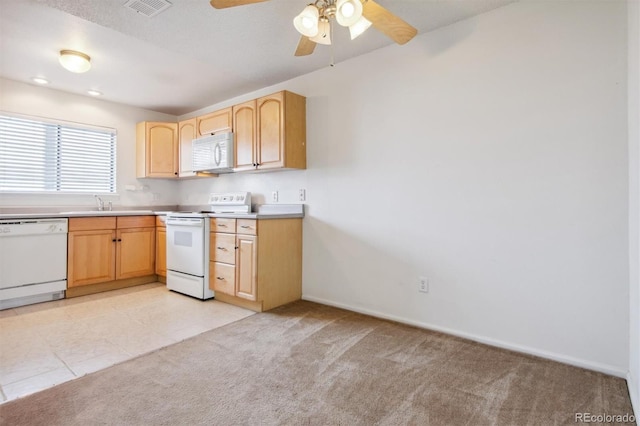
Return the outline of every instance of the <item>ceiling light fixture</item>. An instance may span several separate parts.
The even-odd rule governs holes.
[[[302,35],[317,43],[331,45],[330,28],[331,25],[330,18],[335,18],[338,24],[345,27],[349,27],[352,40],[364,32],[372,23],[363,17],[363,5],[362,0],[316,0],[316,2],[306,6],[304,10],[293,19],[294,26]]]
[[[47,79],[40,77],[33,77],[31,80],[36,83],[41,85],[45,85],[50,83],[49,82]]]
[[[90,57],[87,55],[81,52],[70,50],[60,50],[59,63],[66,69],[72,72],[77,73],[83,73],[87,71],[91,68]]]
[[[102,92],[95,90],[91,89],[87,91],[88,94],[92,96],[101,96],[102,94]]]

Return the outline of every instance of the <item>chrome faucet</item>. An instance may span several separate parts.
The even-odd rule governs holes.
[[[102,199],[98,195],[94,195],[95,198],[98,205],[98,211],[103,211],[104,209],[104,203]]]

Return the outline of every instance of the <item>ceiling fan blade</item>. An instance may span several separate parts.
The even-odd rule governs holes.
[[[301,36],[299,43],[295,52],[295,56],[304,56],[312,54],[317,44],[305,36]]]
[[[212,7],[219,9],[232,7],[261,2],[268,0],[209,0]]]
[[[367,0],[363,6],[363,14],[365,18],[372,22],[373,26],[399,44],[405,44],[417,34],[417,30],[406,22],[372,0]]]

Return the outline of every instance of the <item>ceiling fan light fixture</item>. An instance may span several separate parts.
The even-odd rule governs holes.
[[[294,26],[299,33],[307,37],[314,37],[318,34],[319,30],[319,10],[315,5],[311,4],[306,6],[301,13],[294,18],[293,22]]]
[[[372,23],[363,16],[356,22],[349,27],[350,35],[352,41],[366,31],[372,24]]]
[[[60,52],[59,61],[62,66],[69,71],[76,73],[83,73],[87,71],[91,68],[90,57],[87,55],[81,52],[70,50],[61,50]]]
[[[363,10],[363,6],[361,0],[338,0],[336,3],[336,9],[335,16],[337,21],[340,25],[348,27],[356,23],[362,16]]]
[[[319,21],[319,30],[317,35],[309,39],[318,44],[331,45],[331,27],[329,19],[325,17],[321,17]]]

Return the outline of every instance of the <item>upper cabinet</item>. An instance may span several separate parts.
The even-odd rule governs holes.
[[[196,122],[196,118],[178,122],[179,154],[179,178],[196,176],[196,172],[193,172],[192,167],[192,140],[197,137]]]
[[[273,94],[236,105],[177,123],[153,122],[142,122],[137,124],[137,178],[186,178],[198,176],[218,176],[214,174],[199,173],[192,170],[192,141],[197,138],[217,133],[234,132],[234,171],[266,171],[280,169],[306,169],[306,98],[287,91],[282,91]]]
[[[197,137],[223,132],[232,132],[232,108],[230,107],[207,114],[196,118]]]
[[[178,124],[165,122],[141,122],[137,124],[136,133],[136,174],[138,178],[177,178],[179,169],[178,164]]]
[[[235,166],[234,171],[251,170],[255,169],[257,165],[256,142],[257,127],[256,124],[256,100],[252,100],[247,102],[233,106],[233,111],[234,147]]]
[[[306,169],[306,99],[302,96],[287,91],[283,91],[238,105],[233,107],[233,127],[235,135],[235,158],[236,164],[235,171],[250,170],[262,170],[288,168]]]

